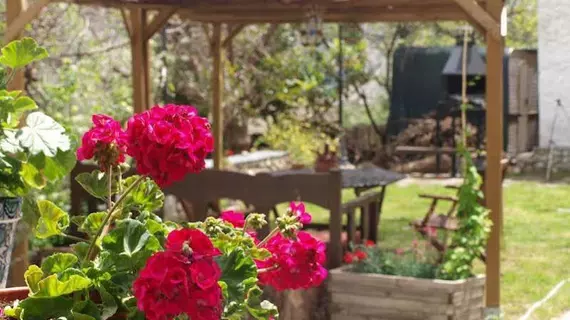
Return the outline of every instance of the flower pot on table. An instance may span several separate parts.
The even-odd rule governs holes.
[[[11,259],[16,233],[17,222],[22,218],[22,198],[0,197],[0,288],[5,288],[7,282]]]
[[[412,320],[440,319],[445,320],[482,320],[484,311],[484,291],[485,279],[482,275],[464,280],[450,281],[372,274],[352,273],[345,267],[331,270],[329,281],[329,289],[332,299],[332,306],[330,311],[332,320],[399,320],[403,319]]]

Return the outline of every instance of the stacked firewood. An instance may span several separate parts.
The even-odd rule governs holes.
[[[436,149],[439,145],[443,148],[454,148],[455,142],[460,139],[461,127],[459,118],[454,122],[451,117],[447,117],[439,121],[439,138],[437,132],[437,121],[432,118],[426,118],[413,120],[406,129],[391,140],[388,146],[377,151],[373,162],[380,167],[389,168],[396,171],[407,173],[413,172],[428,173],[437,172],[437,157],[435,152],[396,152],[396,147],[420,147],[424,150],[431,148]],[[451,170],[452,162],[452,156],[448,153],[441,153],[439,159],[439,172],[447,172]],[[469,138],[467,142],[468,147],[475,147],[477,142],[477,128],[469,124],[468,126]]]

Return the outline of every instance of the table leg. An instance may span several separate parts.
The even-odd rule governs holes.
[[[385,195],[386,186],[382,186],[381,193],[378,201],[370,203],[369,208],[369,223],[370,229],[369,234],[366,238],[376,243],[378,240],[378,230],[382,208],[383,203]]]

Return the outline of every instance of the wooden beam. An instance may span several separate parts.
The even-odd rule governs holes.
[[[223,116],[222,103],[223,77],[223,54],[221,28],[221,23],[214,23],[213,30],[211,51],[212,61],[212,76],[211,80],[213,124],[214,138],[214,169],[222,169],[223,165]]]
[[[171,9],[166,9],[159,11],[159,12],[146,27],[145,36],[147,41],[162,28],[163,28],[173,14],[175,14],[178,9],[176,8],[169,8]]]
[[[150,103],[150,75],[149,52],[148,40],[146,40],[145,30],[147,23],[147,11],[144,9],[131,9],[130,14],[130,18],[132,30],[131,44],[132,64],[133,97],[134,111],[135,113],[139,113],[149,109]]]
[[[486,112],[486,130],[487,152],[485,184],[485,197],[486,205],[490,210],[490,216],[493,224],[487,246],[486,275],[486,305],[491,315],[500,313],[500,264],[501,236],[503,213],[502,182],[502,167],[501,162],[503,154],[503,110],[504,106],[503,95],[504,86],[503,79],[504,38],[495,34],[496,30],[492,29],[487,30],[486,43],[487,41],[486,92],[487,105]],[[503,4],[503,0],[487,0],[487,11],[494,21],[500,21]]]
[[[383,22],[418,21],[435,21],[442,20],[455,21],[466,20],[468,15],[455,4],[450,4],[436,7],[432,6],[420,5],[416,7],[398,7],[387,9],[382,7],[376,8],[334,9],[329,9],[323,16],[324,22]],[[241,11],[237,12],[224,9],[213,10],[181,9],[181,13],[187,18],[194,21],[205,22],[214,22],[240,24],[273,23],[296,23],[306,21],[306,15],[304,11],[290,8],[278,11],[272,10],[259,10]]]
[[[120,8],[120,10],[123,20],[126,30],[130,39],[131,37],[132,39],[133,35],[132,26],[128,10],[124,8]]]
[[[20,34],[24,29],[26,25],[30,23],[40,14],[41,10],[49,4],[52,0],[39,0],[34,3],[28,8],[24,11],[20,12],[14,20],[14,18],[8,23],[6,31],[4,35],[4,42],[5,44],[18,38]],[[11,0],[7,1],[11,3]]]
[[[502,39],[499,22],[500,20],[500,15],[498,19],[494,18],[474,0],[454,0],[464,11],[469,17],[480,25],[484,28],[487,34],[493,37],[497,40]],[[493,2],[493,0],[488,0],[487,5]]]
[[[208,24],[204,23],[202,23],[201,26],[203,30],[205,36],[208,42],[209,46],[212,46],[213,44],[213,35],[210,34],[210,27]],[[186,19],[191,20],[193,20],[191,16],[187,15],[185,15]]]
[[[29,228],[23,223],[19,223],[16,232],[14,241],[15,241],[12,253],[12,260],[9,267],[8,284],[10,286],[25,286],[24,274],[29,265],[29,256],[28,252],[29,244],[28,240]],[[6,0],[6,21],[8,26],[13,25],[27,12],[27,0]],[[12,80],[8,85],[8,90],[25,90],[25,79],[23,70],[21,70],[16,72]],[[19,29],[12,40],[18,38],[22,29]]]
[[[222,47],[227,48],[232,40],[245,28],[246,24],[240,24],[235,26],[234,26],[224,40],[223,39]]]

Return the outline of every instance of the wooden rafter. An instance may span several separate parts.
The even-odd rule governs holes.
[[[175,14],[178,9],[176,8],[171,8],[169,9],[165,9],[160,11],[145,28],[145,36],[146,40],[150,40],[150,38],[164,26],[173,14]]]
[[[229,33],[223,41],[222,43],[222,47],[227,47],[233,39],[236,36],[245,28],[246,24],[241,24],[234,26],[229,32]]]
[[[132,39],[133,35],[133,29],[129,14],[128,10],[124,8],[120,8],[120,10],[123,20],[126,30],[130,38]]]
[[[458,6],[462,8],[465,13],[470,17],[478,24],[482,26],[488,34],[498,40],[502,38],[500,30],[500,23],[495,19],[482,7],[474,0],[454,0]]]
[[[26,25],[31,22],[40,14],[41,10],[49,4],[52,0],[39,0],[28,7],[26,10],[20,13],[7,27],[7,29],[4,35],[4,43],[7,43],[16,39],[23,30]]]

